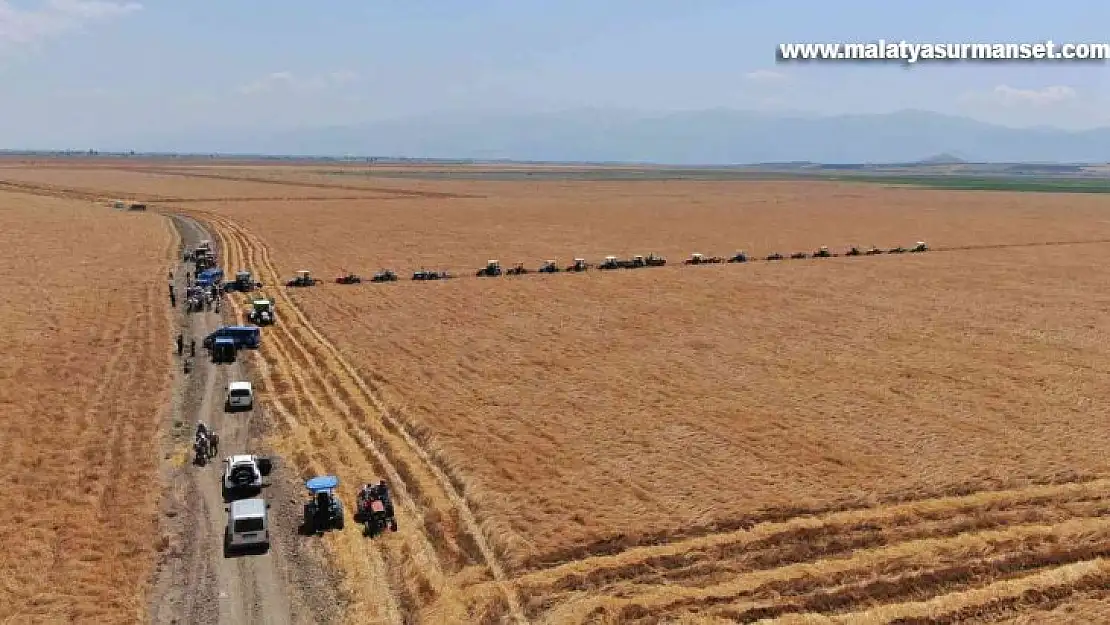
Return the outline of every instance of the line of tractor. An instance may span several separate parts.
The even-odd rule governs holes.
[[[575,258],[571,264],[561,268],[556,260],[546,260],[536,270],[528,269],[522,261],[507,269],[503,268],[499,260],[494,259],[488,260],[485,266],[475,272],[475,277],[519,276],[534,273],[540,274],[575,273],[596,270],[600,271],[649,267],[661,267],[667,264],[666,258],[655,254],[647,254],[623,259],[616,256],[607,256],[599,263],[589,263],[585,258]],[[921,253],[929,250],[925,242],[920,241],[908,249],[900,246],[887,249],[872,247],[866,250],[854,246],[842,253],[832,252],[826,245],[813,252],[795,252],[787,256],[777,252],[762,257],[763,261],[778,261],[788,259],[797,259],[869,256],[888,254]],[[728,263],[743,263],[760,260],[740,250],[731,257],[709,256],[696,252],[683,261],[683,265],[698,265]],[[335,284],[347,284],[395,282],[401,278],[393,269],[382,269],[367,280],[357,274],[348,272],[334,279]],[[411,281],[443,280],[458,277],[448,272],[422,268],[412,273]],[[307,270],[299,270],[294,277],[285,282],[285,287],[310,287],[322,283]],[[249,279],[250,272],[241,273]]]

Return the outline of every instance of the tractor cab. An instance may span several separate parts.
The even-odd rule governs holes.
[[[305,533],[312,534],[334,528],[342,529],[344,525],[344,513],[343,506],[335,492],[339,482],[338,477],[329,475],[311,478],[304,483],[310,494],[310,500],[304,504],[303,522]]]
[[[690,257],[686,262],[689,264],[700,264],[703,259],[703,254],[699,253],[692,253]]]
[[[814,254],[814,258],[824,258],[831,257],[832,255],[827,246],[821,246]]]
[[[742,250],[740,250],[732,257],[727,262],[734,263],[742,263],[748,261],[748,255]]]
[[[236,272],[234,280],[225,284],[224,290],[229,292],[234,291],[247,292],[252,290],[257,286],[250,271],[242,270]]]
[[[502,275],[502,269],[498,260],[492,259],[487,261],[486,266],[479,270],[476,275],[480,277],[494,277]]]
[[[296,272],[296,277],[288,282],[287,282],[286,286],[295,287],[306,287],[315,285],[315,279],[313,278],[308,270],[300,270]]]
[[[918,241],[914,248],[913,247],[910,251],[915,253],[924,252],[928,250],[927,244],[923,241]]]
[[[598,267],[598,269],[615,269],[619,267],[619,262],[617,256],[606,256],[603,262]]]
[[[384,269],[376,274],[372,278],[372,282],[387,282],[396,281],[398,278],[397,274],[393,271],[389,269]]]
[[[256,299],[251,302],[252,307],[247,316],[249,322],[259,325],[264,325],[273,324],[275,320],[274,306],[272,301],[268,299]]]
[[[573,258],[573,264],[567,267],[567,271],[580,272],[588,270],[588,265],[585,259],[581,258]]]
[[[546,260],[539,270],[540,273],[557,273],[559,270],[556,260]]]
[[[646,265],[652,267],[658,267],[665,266],[666,262],[666,259],[656,254],[652,253],[646,257],[645,262]],[[713,259],[712,262],[718,262],[718,259]]]
[[[529,273],[525,267],[523,262],[518,262],[510,269],[505,273],[508,275],[523,275]]]
[[[358,284],[362,282],[362,277],[352,272],[345,270],[343,274],[335,278],[335,283],[340,284]]]

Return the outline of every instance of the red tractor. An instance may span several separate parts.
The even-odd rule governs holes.
[[[340,284],[357,284],[362,282],[361,276],[349,272],[341,276],[335,278],[335,283]]]

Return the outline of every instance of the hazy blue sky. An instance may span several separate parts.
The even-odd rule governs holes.
[[[215,126],[273,128],[350,123],[452,109],[549,110],[588,106],[665,110],[723,107],[812,111],[822,113],[875,112],[914,108],[966,115],[1007,125],[1110,126],[1109,65],[1064,62],[924,65],[843,64],[775,65],[777,44],[796,41],[1026,41],[1086,42],[1110,40],[1110,3],[1100,0],[974,2],[943,0],[929,2],[765,0],[405,0],[150,0],[143,2],[0,0],[0,145],[79,145],[114,133],[141,134],[163,126],[183,129]]]

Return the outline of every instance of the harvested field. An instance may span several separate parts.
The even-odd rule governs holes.
[[[0,243],[6,255],[2,276],[0,355],[0,497],[5,503],[0,518],[5,547],[0,559],[0,622],[140,622],[144,616],[148,578],[162,542],[157,518],[160,429],[170,386],[170,321],[167,313],[165,272],[175,251],[173,234],[166,220],[155,214],[125,214],[66,200],[0,192]]]
[[[1100,480],[1107,439],[1092,408],[1102,403],[1110,360],[1106,358],[1102,258],[1110,233],[1100,198],[926,192],[850,185],[600,184],[512,185],[481,182],[469,188],[490,198],[445,203],[197,205],[257,237],[278,276],[305,265],[323,276],[340,268],[426,266],[470,273],[488,256],[505,259],[658,251],[676,262],[687,253],[811,249],[823,243],[905,244],[922,237],[936,247],[973,248],[918,256],[652,270],[624,273],[342,288],[331,285],[288,295],[373,387],[459,485],[521,591],[526,617],[572,623],[597,618],[652,622],[663,614],[746,620],[794,613],[853,614],[886,603],[917,617],[911,602],[932,597],[928,614],[962,613],[1019,582],[1042,588],[1057,568],[1105,554],[1110,528],[1098,518],[1107,508]],[[297,211],[311,211],[313,226],[293,230]],[[1012,603],[995,616],[1047,607]],[[1032,244],[1095,240],[1087,245],[1038,246]]]
[[[353,623],[409,617],[422,622],[749,622],[1030,622],[1104,615],[1105,588],[1110,581],[1110,480],[1103,458],[1109,440],[1098,408],[1110,395],[1105,253],[1110,244],[1110,203],[1099,197],[925,191],[827,183],[473,182],[388,181],[394,197],[351,201],[191,201],[169,206],[205,221],[219,236],[228,269],[250,268],[271,285],[304,266],[326,280],[344,268],[367,275],[379,267],[447,269],[466,277],[442,283],[268,288],[280,312],[257,357],[260,400],[281,428],[274,446],[302,475],[334,471],[349,502],[358,484],[381,475],[395,485],[401,530],[369,541],[352,528],[322,539],[345,579]],[[488,258],[527,261],[663,253],[673,266],[635,271],[478,280],[471,275]],[[819,245],[909,245],[920,238],[941,251],[915,255],[699,267],[676,267],[689,252],[713,254],[811,251]],[[329,184],[320,173],[228,170],[193,182],[252,185],[232,177],[280,176],[289,184]],[[379,185],[335,175],[336,185]]]
[[[374,197],[373,193],[355,190],[268,184],[263,182],[247,182],[232,180],[188,177],[162,173],[155,174],[130,170],[109,170],[85,168],[10,168],[0,168],[0,191],[5,186],[23,185],[44,186],[48,189],[61,190],[74,190],[98,195],[106,198],[157,200],[196,199],[213,200],[252,200],[258,198],[277,200],[304,198],[333,198]]]
[[[922,238],[935,247],[1110,239],[1104,198],[1088,196],[993,194],[987,202],[982,194],[883,188],[875,186],[826,183],[504,183],[425,183],[425,188],[453,193],[483,195],[484,199],[404,199],[327,202],[196,203],[188,208],[229,215],[264,238],[275,250],[275,261],[286,275],[304,266],[324,277],[346,268],[366,273],[384,266],[406,273],[423,265],[470,276],[491,257],[506,263],[524,262],[534,270],[544,259],[557,258],[564,264],[579,255],[595,263],[606,255],[660,253],[675,265],[692,252],[729,255],[740,249],[762,256],[774,252],[810,251],[823,244],[839,250],[851,245],[908,246]]]

